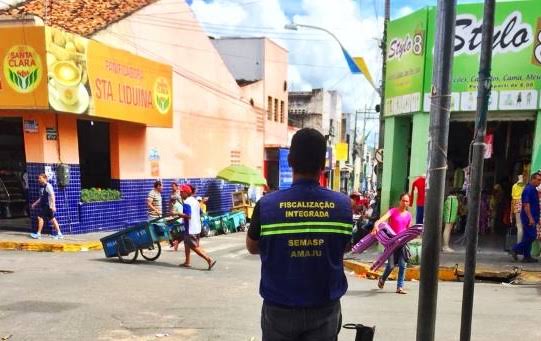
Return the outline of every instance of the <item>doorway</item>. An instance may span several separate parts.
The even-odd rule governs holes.
[[[504,243],[504,236],[513,223],[510,218],[511,202],[511,189],[520,174],[528,173],[532,157],[532,147],[534,135],[534,121],[527,121],[494,120],[487,123],[487,148],[489,152],[485,155],[482,185],[481,205],[482,209],[479,225],[480,241],[489,247],[501,249]],[[465,195],[465,191],[469,185],[467,181],[463,181],[464,173],[468,173],[470,146],[474,132],[474,122],[454,121],[450,123],[448,156],[449,168],[447,175],[447,192],[458,191]],[[459,232],[465,228],[465,216],[459,228]]]
[[[29,209],[28,200],[28,178],[26,170],[26,161],[22,118],[15,117],[13,118],[0,118],[0,228],[12,230],[30,229]]]
[[[104,122],[88,120],[78,120],[77,123],[79,156],[80,163],[81,185],[81,189],[98,188],[111,188],[111,172],[110,139],[110,128],[108,122]]]

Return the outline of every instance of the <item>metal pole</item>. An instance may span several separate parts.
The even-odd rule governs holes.
[[[485,146],[484,142],[487,126],[487,120],[488,104],[491,91],[491,74],[492,48],[494,25],[495,0],[485,0],[482,33],[482,40],[479,73],[476,121],[470,167],[471,185],[468,195],[468,215],[466,229],[467,242],[465,264],[460,337],[460,341],[469,341],[471,337],[472,314],[473,308],[475,279],[476,257],[478,242],[478,228],[484,159]]]
[[[367,107],[365,105],[365,109],[363,115],[363,124],[361,138],[361,148],[360,153],[361,157],[360,172],[360,188],[362,188],[365,181],[366,173],[364,169],[365,165],[365,147],[366,141],[365,136],[366,122],[368,118],[368,116],[367,116],[369,112]]]
[[[383,37],[380,45],[382,54],[382,75],[380,95],[381,100],[380,103],[380,121],[379,126],[378,149],[385,147],[384,146],[384,124],[385,90],[386,67],[387,51],[387,38],[388,26],[390,19],[390,0],[385,0],[384,7],[384,22]],[[382,167],[378,167],[377,182],[377,188],[380,188],[382,183]]]
[[[451,98],[451,77],[454,46],[453,47],[455,32],[456,0],[438,0],[437,13],[437,29],[435,39],[433,79],[432,84],[429,136],[429,153],[427,181],[427,194],[425,208],[424,226],[417,323],[417,341],[433,341],[435,337],[435,330],[437,306],[439,259],[440,255],[442,216],[445,180],[447,165],[447,148],[449,124],[449,114]]]
[[[353,144],[353,156],[352,160],[353,166],[352,188],[352,192],[356,192],[355,185],[355,181],[356,175],[355,177],[356,169],[357,149],[357,126],[358,114],[358,110],[356,110],[355,113],[354,133]]]

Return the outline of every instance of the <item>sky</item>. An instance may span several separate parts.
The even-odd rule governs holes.
[[[284,25],[291,22],[319,26],[334,33],[351,55],[364,57],[376,84],[380,85],[382,58],[379,46],[383,31],[384,0],[190,0],[186,0],[200,22],[208,33],[216,37],[239,36],[265,36],[275,41],[289,51],[288,83],[291,91],[301,90],[305,91],[317,88],[340,91],[342,98],[344,112],[374,108],[380,99],[376,92],[363,75],[351,75],[339,47],[329,34],[312,29],[284,30]],[[428,5],[436,5],[437,0],[391,0],[391,18],[401,17]],[[459,3],[478,2],[482,0],[459,0]],[[375,121],[371,127],[369,123],[368,129],[376,127]]]

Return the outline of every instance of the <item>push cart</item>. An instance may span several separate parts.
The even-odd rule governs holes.
[[[131,263],[135,262],[140,254],[146,261],[155,261],[161,254],[161,248],[160,241],[170,241],[170,229],[174,226],[178,219],[166,220],[163,218],[157,218],[125,229],[105,237],[100,240],[103,246],[104,253],[107,258],[116,257],[123,263]]]

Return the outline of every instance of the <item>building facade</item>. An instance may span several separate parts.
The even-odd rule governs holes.
[[[231,193],[239,187],[214,178],[219,170],[231,164],[241,163],[263,171],[265,146],[269,144],[280,146],[287,144],[287,125],[266,120],[265,96],[279,97],[287,77],[287,64],[279,68],[264,65],[263,76],[254,88],[242,87],[185,2],[132,0],[117,8],[102,6],[93,7],[86,1],[61,2],[45,8],[46,2],[27,0],[0,12],[10,18],[20,18],[25,15],[33,15],[32,23],[11,22],[1,27],[2,60],[11,58],[7,51],[25,46],[10,70],[19,72],[27,80],[14,82],[6,68],[0,78],[0,141],[7,141],[1,151],[13,161],[2,163],[0,174],[14,176],[21,180],[25,172],[28,178],[28,200],[34,201],[38,195],[37,174],[48,173],[57,192],[59,222],[67,233],[79,233],[120,228],[146,219],[146,196],[156,178],[164,182],[163,197],[167,199],[172,181],[189,182],[196,185],[198,193],[210,197],[208,208],[212,214],[227,211],[232,207]],[[103,202],[85,203],[81,201],[81,192],[92,187],[119,190],[122,199]],[[75,73],[77,85],[51,84],[51,70],[61,66],[68,67]],[[15,66],[25,55],[38,56],[33,60],[40,60],[40,72],[28,75],[29,68]],[[69,165],[69,182],[65,187],[60,184],[57,171],[60,164]],[[287,61],[287,51],[268,51],[264,60],[282,58]],[[58,92],[67,88],[77,90],[78,101],[73,102]],[[168,12],[163,14],[163,4],[168,6]],[[187,23],[188,29],[177,22]],[[263,40],[265,46],[274,44]],[[285,109],[287,97],[283,95]]]
[[[264,152],[264,162],[263,171],[270,190],[288,187],[291,182],[290,172],[283,172],[288,167],[286,158],[285,165],[280,156],[288,152],[288,126],[287,55],[287,50],[267,38],[256,38],[226,37],[211,40],[213,44],[221,56],[229,70],[241,88],[244,98],[256,107],[266,109],[260,119],[258,129],[263,130]],[[244,51],[240,56],[239,51]]]
[[[503,189],[505,199],[510,192],[510,188],[520,174],[527,176],[533,171],[541,168],[541,53],[540,26],[541,14],[537,1],[497,2],[496,12],[492,72],[493,81],[489,107],[484,176],[483,180],[484,190],[489,194],[496,185]],[[436,24],[436,8],[428,7],[393,21],[389,25],[385,98],[385,136],[382,199],[383,210],[397,202],[400,192],[408,191],[414,179],[427,172],[428,148],[430,142],[429,125],[430,95],[432,90],[433,55]],[[452,76],[452,87],[446,191],[467,191],[469,184],[469,152],[474,130],[477,99],[477,82],[483,9],[483,4],[464,4],[457,6],[455,49]],[[506,203],[494,215],[503,217]]]

